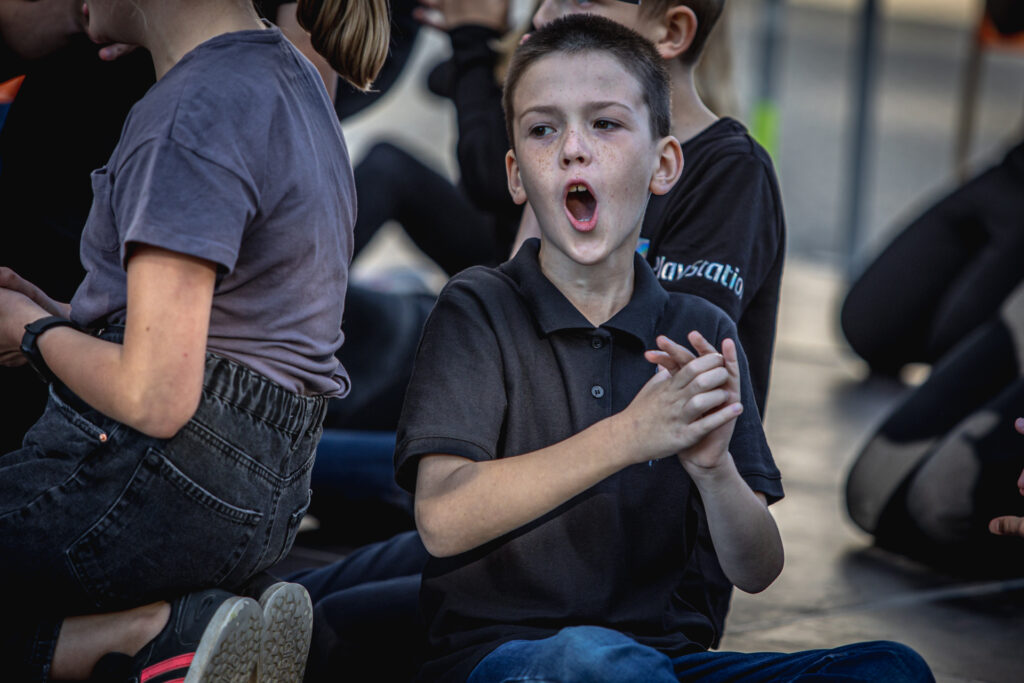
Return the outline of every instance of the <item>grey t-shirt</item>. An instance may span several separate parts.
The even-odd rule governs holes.
[[[339,124],[316,69],[274,28],[223,34],[202,44],[182,58],[132,109],[108,165],[92,173],[94,202],[82,236],[81,257],[87,273],[72,301],[72,319],[91,328],[124,322],[126,313],[126,265],[135,244],[146,244],[206,259],[218,265],[207,350],[235,359],[296,393],[341,396],[348,392],[348,376],[333,354],[342,344],[341,320],[351,254],[356,198],[350,161]]]

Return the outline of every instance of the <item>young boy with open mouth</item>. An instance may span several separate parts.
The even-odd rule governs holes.
[[[709,606],[686,576],[701,570],[695,544],[700,528],[708,528],[720,565],[731,582],[749,593],[767,588],[783,568],[782,541],[766,504],[783,497],[780,476],[764,438],[734,324],[722,310],[696,296],[667,293],[635,250],[648,199],[671,189],[683,168],[679,142],[669,135],[669,88],[662,61],[651,45],[627,28],[599,17],[577,16],[551,22],[518,48],[507,77],[504,100],[512,147],[507,157],[508,186],[516,202],[531,201],[542,238],[528,241],[513,259],[497,269],[471,268],[449,281],[425,329],[399,429],[396,462],[398,482],[415,493],[417,526],[431,557],[424,572],[420,601],[430,629],[430,653],[421,681],[654,681],[795,678],[827,672],[851,680],[933,680],[918,654],[896,643],[879,642],[797,654],[706,652],[716,633]]]

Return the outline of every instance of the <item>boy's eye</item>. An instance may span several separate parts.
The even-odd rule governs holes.
[[[601,130],[610,130],[619,127],[618,124],[613,121],[608,120],[604,119],[600,119],[594,122],[594,128]]]
[[[532,137],[543,137],[553,132],[554,130],[551,126],[545,125],[536,125],[531,127],[528,134]]]

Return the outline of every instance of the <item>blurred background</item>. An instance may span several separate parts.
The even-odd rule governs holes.
[[[731,47],[733,111],[726,111],[756,130],[755,112],[765,100],[764,85],[777,114],[775,144],[761,137],[774,159],[784,199],[789,239],[788,257],[857,272],[918,211],[957,183],[957,136],[966,105],[975,111],[966,161],[971,170],[998,159],[1024,131],[1024,44],[984,49],[972,106],[963,97],[973,37],[981,14],[982,2],[969,0],[730,0],[724,36]],[[414,54],[399,83],[378,105],[347,121],[345,128],[355,161],[381,135],[398,140],[437,167],[454,174],[455,112],[449,101],[427,92],[426,72],[451,51],[445,35],[427,29],[420,33]],[[866,57],[874,72],[864,115],[866,133],[858,146],[855,138],[862,100],[858,85],[865,56],[860,49],[867,5],[875,5],[873,50]],[[858,223],[850,225],[855,156],[858,148],[863,157]],[[528,14],[529,0],[514,0],[514,12],[519,19]],[[772,41],[767,60],[765,40]]]

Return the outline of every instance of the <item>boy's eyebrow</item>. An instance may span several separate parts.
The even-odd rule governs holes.
[[[585,110],[590,111],[614,107],[622,108],[631,112],[635,109],[628,104],[617,100],[607,100],[590,102],[585,105]],[[518,116],[519,119],[530,113],[536,113],[544,115],[559,114],[563,110],[555,105],[536,105],[525,108]]]

